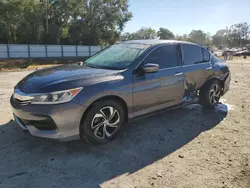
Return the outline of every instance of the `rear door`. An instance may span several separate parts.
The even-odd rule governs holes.
[[[182,65],[184,75],[185,77],[185,97],[192,97],[196,96],[196,92],[205,82],[208,78],[212,71],[212,65],[209,60],[210,60],[210,53],[206,50],[196,45],[190,44],[181,44],[182,50],[182,59],[183,67]]]
[[[177,61],[181,59],[178,57],[178,45],[171,44],[159,47],[153,50],[143,61],[138,68],[139,69],[144,65],[148,63],[153,63],[159,65],[159,71],[155,73],[150,73],[138,74],[136,70],[133,75],[133,92],[134,112],[134,116],[140,115],[171,106],[176,105],[181,103],[183,98],[184,92],[184,75],[180,71],[180,65]]]

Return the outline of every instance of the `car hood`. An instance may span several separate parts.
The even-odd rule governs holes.
[[[120,71],[116,70],[101,69],[88,67],[86,66],[82,66],[78,64],[71,64],[69,65],[57,66],[52,68],[42,69],[34,72],[30,74],[24,78],[17,84],[16,88],[17,88],[26,93],[41,93],[57,91],[67,89],[89,85],[89,84],[109,80],[115,77]]]

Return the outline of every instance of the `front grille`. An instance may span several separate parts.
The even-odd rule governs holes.
[[[20,100],[13,97],[13,101],[20,106],[22,106],[27,105],[31,103],[31,100]]]

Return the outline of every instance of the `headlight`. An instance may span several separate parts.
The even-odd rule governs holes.
[[[72,100],[82,89],[83,88],[77,88],[73,89],[67,90],[55,92],[44,94],[32,96],[35,98],[33,98],[31,103],[34,104],[55,104],[68,102]]]

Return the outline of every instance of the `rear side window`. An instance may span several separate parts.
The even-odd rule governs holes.
[[[176,67],[178,63],[177,52],[177,46],[175,45],[168,45],[166,46],[160,47],[156,49],[148,55],[149,56],[145,59],[144,64],[147,63],[151,63],[158,64],[160,69],[175,67]]]
[[[209,62],[210,60],[210,54],[207,50],[203,49],[202,48],[203,52],[203,61],[205,62]]]
[[[194,45],[188,44],[182,44],[182,48],[184,57],[184,65],[191,65],[203,62],[203,57],[202,48],[199,47]]]

